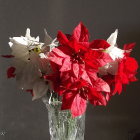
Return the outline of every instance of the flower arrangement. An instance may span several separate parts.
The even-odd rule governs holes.
[[[13,59],[13,65],[7,69],[7,78],[15,78],[19,87],[20,88],[32,94],[32,100],[39,99],[47,94],[48,99],[48,103],[50,103],[52,99],[62,102],[61,109],[64,110],[69,110],[74,118],[81,115],[86,111],[87,102],[89,102],[95,106],[100,105],[106,106],[111,97],[117,93],[121,94],[123,88],[131,82],[137,81],[136,75],[138,67],[137,61],[131,56],[131,52],[135,45],[135,43],[127,44],[124,45],[123,49],[118,48],[117,41],[118,30],[111,34],[107,40],[100,39],[89,41],[89,33],[87,28],[82,24],[84,23],[79,23],[75,28],[71,34],[65,34],[59,31],[56,38],[52,39],[45,30],[45,39],[44,43],[39,42],[39,37],[35,38],[30,36],[30,29],[27,29],[25,37],[23,36],[10,38],[9,44],[12,51],[12,55],[3,55],[3,57],[9,58]]]

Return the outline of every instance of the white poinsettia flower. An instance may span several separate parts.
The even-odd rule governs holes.
[[[48,84],[42,79],[41,80],[42,73],[47,73],[49,69],[48,68],[48,62],[46,59],[42,59],[40,54],[42,54],[43,56],[42,49],[44,43],[40,43],[39,41],[39,37],[35,38],[30,36],[30,29],[27,29],[25,37],[21,36],[22,37],[16,37],[10,38],[10,40],[9,44],[12,50],[12,55],[14,55],[14,66],[16,69],[16,79],[18,84],[20,88],[25,90],[32,89],[33,89],[33,95],[34,93],[33,100],[42,97],[47,92],[48,88]]]
[[[22,37],[16,37],[10,38],[10,40],[9,44],[12,50],[12,55],[16,56],[15,57],[15,58],[20,59],[26,62],[28,62],[28,61],[30,58],[30,53],[35,52],[39,53],[44,43],[40,43],[39,41],[39,37],[33,38],[35,37],[31,37],[30,33],[30,29],[28,29],[27,28],[25,37],[21,36]]]
[[[109,53],[110,57],[114,60],[118,59],[119,58],[123,58],[124,56],[124,50],[121,49],[117,47],[117,42],[116,44],[118,32],[117,28],[114,33],[112,33],[108,39],[107,38],[107,42],[110,44],[110,47],[106,49],[106,52]]]

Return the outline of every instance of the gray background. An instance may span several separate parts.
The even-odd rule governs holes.
[[[77,25],[79,21],[83,21],[90,31],[91,39],[102,38],[106,39],[117,27],[119,31],[118,43],[121,48],[124,43],[136,42],[137,46],[132,54],[138,60],[140,60],[139,56],[140,48],[140,1],[138,0],[88,0],[38,0],[40,1],[32,0],[0,0],[0,54],[9,54],[10,50],[7,43],[8,43],[9,37],[24,35],[27,27],[31,27],[31,32],[33,36],[39,35],[42,41],[44,35],[43,30],[45,27],[54,38],[58,30],[62,30],[66,33],[71,33],[72,29]],[[6,80],[6,69],[10,64],[10,60],[6,60],[0,57],[0,140],[49,140],[48,126],[47,111],[44,105],[40,100],[32,102],[31,97],[28,93],[25,93],[17,89],[15,80]],[[140,126],[140,93],[139,82],[136,82],[127,87],[126,91],[119,96],[117,95],[109,102],[107,107],[95,107],[89,106],[87,111],[86,120],[85,140],[128,140],[128,133],[139,130]],[[2,134],[4,132],[4,137]]]

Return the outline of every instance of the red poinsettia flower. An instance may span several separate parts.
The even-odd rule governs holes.
[[[126,85],[130,83],[131,82],[133,82],[137,80],[137,78],[135,76],[137,72],[138,67],[138,63],[137,62],[134,58],[130,57],[126,57],[121,60],[120,61],[118,65],[118,71],[115,77],[115,88],[113,93],[115,94],[117,92],[120,94],[122,90],[123,85]]]
[[[72,35],[67,37],[67,35],[66,35],[61,32],[59,32],[57,38],[60,44],[58,47],[53,49],[49,56],[49,60],[53,62],[58,65],[60,69],[59,71],[62,73],[69,71],[71,75],[72,76],[78,78],[80,77],[87,81],[91,83],[89,79],[90,79],[89,74],[92,68],[92,79],[94,74],[95,77],[94,77],[96,80],[96,73],[98,70],[98,68],[104,65],[108,62],[112,61],[112,60],[108,54],[100,50],[93,50],[93,48],[99,48],[99,44],[102,46],[106,46],[105,48],[109,46],[110,45],[106,42],[102,40],[95,41],[95,42],[90,44],[88,41],[89,37],[87,28],[81,23],[74,29],[74,30]]]
[[[117,92],[120,94],[122,92],[123,86],[124,86],[130,83],[131,82],[137,81],[137,78],[134,76],[137,74],[138,64],[136,60],[132,57],[130,57],[130,54],[135,45],[135,43],[131,43],[129,44],[125,44],[123,48],[124,48],[125,52],[124,54],[125,54],[124,58],[120,60],[119,59],[118,65],[118,69],[117,73],[115,77],[115,82],[114,86],[115,86],[113,94],[115,94]]]
[[[99,78],[94,84],[94,86],[92,86],[88,83],[87,82],[82,80],[78,80],[74,83],[69,84],[69,88],[68,86],[66,90],[65,89],[63,93],[62,106],[62,110],[70,109],[73,116],[75,117],[81,115],[85,112],[86,108],[87,101],[94,105],[106,105],[107,101],[106,97],[102,93],[103,90],[105,94],[106,93],[110,91],[110,89],[107,83],[106,83],[101,79]]]
[[[55,63],[51,62],[52,69],[54,69],[54,74],[44,75],[44,79],[49,80],[52,84],[52,86],[53,90],[61,96],[63,97],[62,102],[62,110],[66,110],[67,109],[71,110],[73,116],[75,117],[81,115],[85,112],[87,100],[88,101],[94,105],[106,105],[106,104],[108,100],[108,93],[110,92],[110,88],[108,84],[103,80],[102,79],[97,77],[93,72],[89,70],[87,74],[91,76],[90,77],[89,81],[86,81],[81,78],[76,78],[71,76],[70,73],[71,72],[60,72],[58,68],[57,70],[57,66]]]

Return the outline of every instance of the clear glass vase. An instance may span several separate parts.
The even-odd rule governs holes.
[[[59,101],[52,101],[49,103],[44,97],[43,101],[45,104],[48,110],[49,129],[50,133],[50,140],[84,140],[85,124],[85,114],[82,115],[77,117],[73,118],[69,110],[62,111],[60,108],[61,108],[61,102]]]

